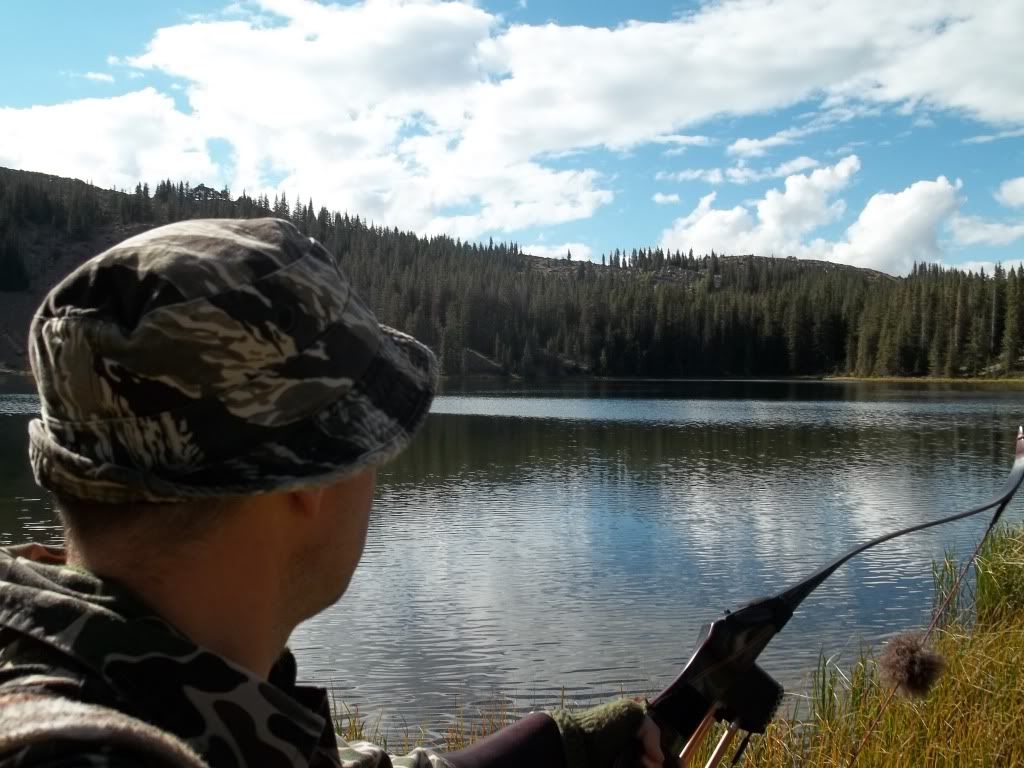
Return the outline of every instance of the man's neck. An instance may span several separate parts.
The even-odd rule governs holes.
[[[181,552],[120,557],[115,546],[100,550],[73,545],[68,548],[68,565],[83,568],[100,576],[116,579],[136,593],[161,617],[193,641],[264,679],[282,652],[294,625],[285,619],[287,603],[278,569],[260,542],[215,535],[201,542],[180,547]]]

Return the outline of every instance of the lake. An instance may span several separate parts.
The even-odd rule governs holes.
[[[405,455],[382,471],[365,556],[344,600],[298,629],[292,641],[304,677],[333,685],[340,699],[388,727],[441,729],[461,706],[471,716],[481,704],[499,699],[524,710],[565,699],[583,704],[622,693],[652,693],[671,680],[689,656],[701,625],[753,598],[776,591],[859,542],[988,499],[1010,469],[1015,428],[1024,419],[1023,390],[987,386],[836,382],[568,382],[548,387],[495,385],[450,387],[438,399],[422,433]],[[892,541],[848,563],[807,601],[761,659],[764,668],[798,693],[821,652],[844,662],[889,634],[927,623],[932,602],[932,561],[949,548],[967,555],[986,525],[981,517]],[[59,539],[49,502],[33,485],[25,456],[25,431],[39,403],[9,382],[0,392],[0,542]],[[1013,502],[1006,519],[1020,520],[1020,502]]]

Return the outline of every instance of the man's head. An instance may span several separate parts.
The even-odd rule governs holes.
[[[306,487],[351,475],[397,455],[423,421],[435,390],[436,362],[428,349],[408,336],[378,324],[326,249],[282,220],[196,220],[176,223],[133,237],[85,263],[50,292],[36,314],[30,332],[30,359],[42,402],[42,416],[30,424],[30,457],[38,483],[60,495],[102,503],[177,502]]]
[[[298,512],[314,498],[346,508],[354,502],[330,494],[356,485],[355,498],[372,486],[372,469],[398,454],[424,420],[435,389],[436,361],[428,349],[410,337],[379,324],[354,291],[331,254],[283,220],[191,220],[162,227],[125,241],[82,265],[49,293],[34,318],[30,334],[30,359],[41,397],[42,416],[30,424],[30,459],[38,483],[54,492],[72,539],[85,546],[126,530],[138,536],[205,532],[263,499],[291,500]]]

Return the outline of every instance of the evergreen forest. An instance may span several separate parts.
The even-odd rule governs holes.
[[[281,195],[272,200],[169,179],[128,192],[100,189],[80,181],[0,169],[0,292],[43,292],[64,275],[46,267],[73,244],[111,242],[149,227],[192,217],[284,217],[331,249],[381,321],[415,335],[439,353],[445,374],[499,373],[526,376],[578,373],[606,376],[676,377],[861,376],[1005,376],[1021,373],[1023,273],[1019,264],[987,274],[918,263],[909,276],[901,277],[819,261],[640,248],[604,254],[600,263],[532,257],[510,242],[471,243],[442,236],[425,238]]]

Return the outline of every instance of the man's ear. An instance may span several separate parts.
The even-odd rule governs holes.
[[[312,487],[299,489],[287,492],[289,500],[289,507],[294,514],[307,519],[317,516],[323,508],[323,497],[324,491],[323,487]]]

